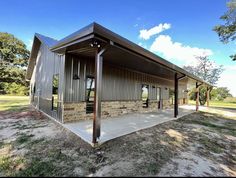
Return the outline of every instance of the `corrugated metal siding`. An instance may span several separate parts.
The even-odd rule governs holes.
[[[180,85],[179,87],[178,98],[187,98],[187,93],[183,91],[187,90],[187,85]]]
[[[36,91],[35,95],[37,98],[39,94],[40,100],[39,105],[39,109],[42,110],[48,114],[52,116],[54,116],[50,110],[51,103],[52,97],[52,85],[53,75],[55,74],[59,74],[59,85],[58,90],[59,98],[58,98],[60,103],[63,102],[63,98],[64,70],[64,62],[65,58],[64,55],[59,55],[54,53],[49,50],[47,46],[42,43],[40,46],[35,68],[30,82],[32,86],[36,83]],[[34,105],[38,104],[34,101]],[[61,106],[61,104],[58,105]],[[61,110],[61,108],[58,109]],[[60,112],[59,115],[61,115]]]
[[[161,88],[162,99],[169,99],[169,88],[173,88],[173,81],[167,80],[127,69],[123,68],[119,68],[115,66],[108,64],[104,62],[103,69],[103,78],[102,99],[103,101],[114,100],[141,100],[141,84],[149,84],[149,100],[156,100],[157,96],[157,87]],[[65,66],[65,102],[74,102],[85,101],[86,76],[90,75],[94,76],[94,59],[87,59],[72,55],[66,55]],[[74,74],[78,74],[79,70],[79,80],[72,80]],[[78,69],[78,65],[80,68]]]
[[[86,77],[88,75],[94,75],[94,62],[93,64],[91,60],[80,59],[80,61],[77,57],[70,55],[66,55],[65,66],[65,95],[64,93],[65,98],[65,102],[72,102],[85,101],[85,95]],[[75,75],[76,73],[79,77],[79,79],[77,80],[73,80],[73,75]]]

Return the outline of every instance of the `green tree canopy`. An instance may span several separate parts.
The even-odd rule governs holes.
[[[212,99],[220,101],[222,101],[226,98],[228,97],[232,97],[232,95],[227,87],[217,87],[219,88],[215,88],[211,91],[211,95]]]
[[[220,17],[225,23],[224,25],[219,25],[215,26],[213,30],[216,31],[220,39],[223,43],[229,43],[230,41],[234,41],[236,38],[236,0],[231,0],[231,1],[227,3],[228,10],[225,14]],[[233,60],[236,60],[236,54],[234,54],[230,56]]]
[[[27,66],[29,56],[30,52],[27,49],[25,44],[20,40],[15,37],[11,34],[3,32],[0,32],[0,61],[2,64],[9,65],[9,64],[11,65],[25,67]]]
[[[11,34],[3,32],[0,32],[0,89],[1,93],[14,94],[20,93],[18,94],[26,93],[28,86],[28,81],[27,83],[25,79],[26,71],[26,66],[28,65],[28,61],[30,52],[27,49],[25,44],[20,40],[15,37]]]

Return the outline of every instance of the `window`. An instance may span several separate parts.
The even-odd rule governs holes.
[[[88,76],[86,80],[86,111],[87,115],[89,113],[93,113],[94,109],[94,102],[95,86],[95,82],[94,77],[90,76]]]
[[[34,81],[33,88],[31,87],[32,101],[34,101],[35,94],[36,90],[36,83]]]
[[[59,74],[55,74],[54,76],[53,74],[53,80],[52,95],[52,110],[57,110],[58,108],[58,93],[59,79]]]
[[[161,90],[158,86],[157,88],[157,101],[160,101],[161,99]]]
[[[33,94],[35,94],[36,90],[36,83],[34,83],[33,90]]]
[[[169,88],[169,99],[172,106],[174,103],[174,93],[175,93],[173,89]]]
[[[161,109],[161,88],[157,87],[157,97],[158,109]]]
[[[148,100],[149,90],[149,86],[148,85],[144,85],[143,83],[142,87],[142,91],[141,98],[143,102],[143,108],[147,108],[148,106]]]

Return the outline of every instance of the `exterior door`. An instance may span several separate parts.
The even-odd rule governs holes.
[[[94,96],[95,92],[95,81],[93,76],[88,76],[86,79],[86,111],[87,115],[89,113],[93,113],[94,109],[94,100],[95,94]]]
[[[59,99],[59,94],[58,90],[59,86],[59,74],[55,74],[53,75],[52,88],[52,101],[51,105],[52,117],[53,117],[59,121],[62,121],[62,104],[60,100]]]
[[[161,109],[161,88],[157,87],[157,99],[158,105],[158,109]]]

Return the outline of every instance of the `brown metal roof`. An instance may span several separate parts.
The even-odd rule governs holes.
[[[87,37],[90,35],[94,35],[93,38],[96,37],[103,39],[109,43],[112,41],[112,44],[118,47],[125,48],[123,49],[129,50],[137,54],[147,58],[164,66],[180,74],[185,75],[195,80],[206,84],[211,86],[211,84],[192,74],[172,63],[149,51],[136,44],[121,36],[98,24],[94,22],[95,23],[93,23],[74,33],[68,36],[61,40],[55,45],[51,48],[52,51],[59,52],[64,46],[68,46],[71,43],[76,41],[77,40],[81,40],[85,37]]]
[[[26,79],[29,80],[31,78],[36,61],[36,60],[40,46],[41,43],[43,43],[49,48],[55,45],[58,41],[49,37],[47,37],[43,35],[36,33],[35,33],[32,47],[30,55],[29,62],[26,73]]]
[[[95,22],[75,32],[59,41],[52,46],[50,47],[51,51],[59,53],[63,53],[66,51],[66,47],[91,39],[100,39],[106,43],[118,48],[124,49],[124,50],[132,52],[134,54],[139,55],[153,62],[157,63],[165,68],[166,68],[183,76],[184,75],[199,82],[201,82],[207,85],[211,86],[211,84],[192,74],[188,72],[174,64],[147,50],[138,45],[119,35],[100,25]]]

